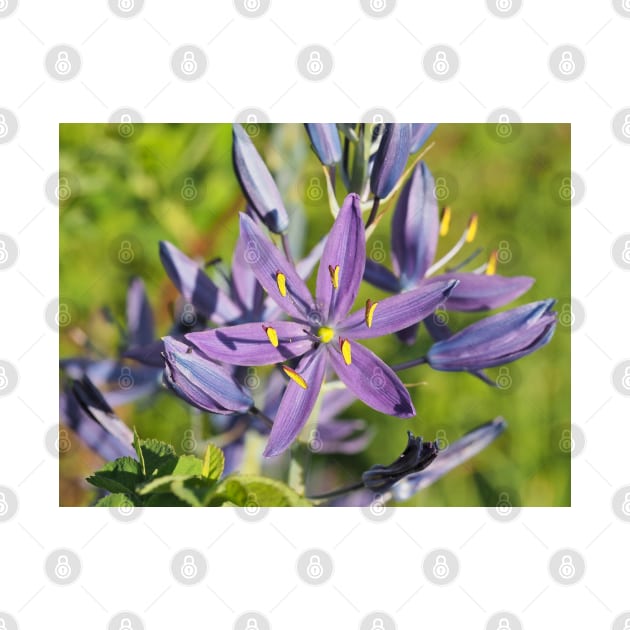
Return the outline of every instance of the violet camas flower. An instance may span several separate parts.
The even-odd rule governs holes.
[[[346,199],[328,236],[318,270],[315,300],[288,260],[246,215],[241,215],[241,238],[247,245],[246,257],[258,279],[269,295],[294,320],[243,324],[190,334],[187,339],[211,359],[239,365],[254,365],[274,364],[301,357],[296,369],[282,365],[290,380],[278,410],[265,452],[265,456],[274,456],[285,450],[300,432],[315,404],[329,363],[340,378],[355,395],[371,407],[384,413],[405,418],[416,414],[407,390],[393,371],[380,358],[355,341],[392,333],[424,318],[438,307],[457,285],[456,281],[438,283],[383,300],[379,303],[368,300],[364,308],[348,316],[359,289],[365,266],[365,237],[358,194],[350,194]]]
[[[326,123],[322,124],[314,123],[306,123],[305,127],[311,142],[313,149],[323,166],[332,166],[341,161],[342,155],[342,149],[338,131],[335,123]]]
[[[554,332],[558,314],[550,310],[556,302],[550,299],[520,306],[483,319],[467,327],[444,340],[433,344],[426,356],[426,362],[434,369],[444,371],[473,371],[505,364],[514,361],[535,351],[548,343]]]
[[[451,280],[459,281],[457,290],[449,297],[444,306],[447,310],[460,311],[478,311],[500,307],[519,297],[532,286],[534,279],[527,277],[508,277],[495,275],[496,259],[491,257],[489,263],[475,272],[445,272],[434,275],[452,259],[467,244],[474,240],[477,229],[477,217],[473,214],[466,229],[454,247],[438,261],[434,263],[439,236],[445,236],[448,232],[450,221],[450,211],[447,207],[440,222],[434,190],[435,182],[425,162],[419,162],[401,191],[392,219],[391,241],[392,271],[372,260],[366,261],[365,280],[377,287],[392,293],[404,293],[435,281],[440,282]],[[397,335],[407,343],[412,344],[416,340],[417,324]]]
[[[437,126],[437,123],[411,123],[411,132],[409,152],[412,154],[418,151],[424,144],[431,135]]]

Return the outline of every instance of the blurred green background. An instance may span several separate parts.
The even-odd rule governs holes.
[[[418,416],[408,421],[385,417],[357,401],[343,416],[366,419],[376,434],[368,450],[357,456],[312,456],[311,468],[313,485],[353,482],[369,465],[392,462],[405,446],[407,429],[426,438],[450,442],[484,421],[502,414],[508,422],[508,430],[488,449],[409,501],[409,505],[442,506],[495,505],[506,498],[512,505],[561,506],[570,505],[570,453],[566,446],[570,419],[570,219],[570,126],[561,124],[512,125],[506,129],[493,124],[443,124],[433,133],[424,159],[434,175],[440,204],[452,207],[453,216],[450,233],[440,240],[438,257],[456,242],[472,212],[480,214],[477,239],[454,260],[456,264],[479,247],[484,249],[467,269],[483,264],[491,250],[499,249],[498,274],[535,276],[536,284],[518,303],[556,297],[561,320],[551,344],[535,354],[492,374],[509,387],[492,389],[470,375],[434,372],[424,365],[401,374],[410,385]],[[61,124],[60,135],[60,300],[69,305],[73,323],[60,334],[60,357],[86,355],[85,338],[89,338],[94,353],[115,357],[122,338],[116,325],[102,314],[106,306],[116,322],[124,323],[126,286],[133,275],[143,277],[155,312],[158,335],[166,334],[171,322],[169,307],[178,295],[160,266],[157,241],[166,238],[192,257],[230,261],[237,234],[237,214],[245,204],[231,166],[231,125],[204,124],[136,124],[127,129],[115,124]],[[301,124],[254,125],[247,128],[274,175],[291,214],[293,238],[306,252],[331,226],[323,175]],[[207,436],[206,426],[179,400],[163,391],[153,399],[116,410],[130,426],[136,426],[141,436],[170,441],[178,451],[188,429]],[[88,505],[95,497],[83,479],[103,462],[73,439],[73,448],[60,459],[60,505]],[[393,336],[365,343],[391,364],[420,356],[429,344],[423,329],[417,347],[405,348]],[[368,255],[389,265],[389,220],[383,220],[368,243]],[[480,314],[451,314],[449,323],[455,330],[480,318]],[[122,265],[117,253],[128,244],[134,249],[133,262]],[[358,305],[383,294],[364,284]],[[339,201],[344,187],[338,186]]]

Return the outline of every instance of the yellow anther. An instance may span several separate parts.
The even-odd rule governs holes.
[[[487,275],[493,275],[496,273],[497,259],[497,254],[496,250],[491,252],[486,268],[485,273]]]
[[[334,289],[338,289],[339,283],[339,275],[340,269],[339,265],[337,265],[333,268],[330,264],[328,267],[331,278],[331,281]]]
[[[340,337],[339,342],[340,348],[344,361],[346,365],[350,365],[352,361],[351,352],[351,347],[350,342],[346,339],[341,339]]]
[[[308,385],[304,378],[294,370],[287,366],[282,365],[282,368],[286,375],[303,389],[307,389]]]
[[[443,208],[440,222],[440,226],[439,233],[442,238],[447,235],[449,231],[451,219],[451,210],[448,206]]]
[[[475,238],[477,232],[478,220],[478,214],[472,214],[469,220],[466,237],[466,242],[471,243]]]
[[[372,327],[373,318],[375,309],[379,302],[373,302],[369,299],[367,299],[365,307],[365,321],[368,328]]]
[[[276,280],[279,291],[282,297],[286,297],[287,293],[286,282],[286,276],[280,272],[276,272]]]
[[[323,343],[329,343],[334,336],[334,329],[327,327],[321,327],[318,331],[318,336]]]
[[[271,344],[276,348],[278,347],[279,343],[278,335],[276,330],[272,327],[264,326],[263,324],[263,328]]]

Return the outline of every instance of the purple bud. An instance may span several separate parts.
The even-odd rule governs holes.
[[[372,193],[379,199],[385,198],[394,188],[404,171],[409,154],[411,128],[409,124],[387,123],[377,152],[372,170],[370,182]]]
[[[419,123],[415,124],[411,124],[411,133],[409,153],[412,154],[418,151],[431,135],[435,129],[437,125],[436,123]]]
[[[336,124],[332,123],[316,124],[318,123],[306,123],[305,127],[308,134],[314,151],[322,164],[326,166],[331,166],[339,162],[342,156],[342,152],[339,134],[337,130]]]

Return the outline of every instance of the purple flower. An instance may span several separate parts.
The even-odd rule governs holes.
[[[266,226],[274,233],[282,233],[287,230],[289,223],[289,218],[278,189],[268,169],[247,133],[240,124],[233,124],[233,163],[235,172],[247,201]]]
[[[412,154],[418,151],[431,135],[437,126],[437,123],[418,123],[416,124],[411,124],[411,133],[409,153]]]
[[[524,305],[483,319],[467,327],[446,339],[433,344],[425,359],[433,369],[445,371],[473,371],[509,363],[529,354],[547,344],[553,335],[557,319],[557,313],[550,310],[556,302],[551,299]]]
[[[329,362],[339,377],[356,396],[373,408],[387,414],[407,418],[415,414],[408,392],[396,374],[379,358],[356,341],[394,332],[426,317],[450,294],[457,281],[438,283],[377,302],[367,301],[365,308],[348,316],[359,289],[365,266],[365,237],[358,194],[350,194],[346,199],[327,238],[318,271],[315,301],[294,268],[248,216],[241,215],[241,239],[247,244],[246,257],[263,288],[294,321],[277,321],[244,324],[191,334],[186,337],[210,358],[232,364],[253,366],[278,363],[301,357],[296,369],[283,364],[284,373],[291,379],[279,407],[265,452],[266,456],[278,455],[288,447],[302,428],[315,404]]]
[[[164,383],[180,397],[190,404],[200,409],[226,415],[231,413],[248,411],[253,405],[253,401],[250,395],[241,388],[228,370],[202,356],[191,347],[171,337],[164,337]]]
[[[377,262],[370,260],[366,262],[365,279],[371,284],[392,293],[402,293],[436,282],[459,280],[457,289],[444,304],[446,309],[456,311],[479,311],[500,307],[519,297],[532,286],[534,279],[527,277],[507,277],[494,275],[496,260],[491,257],[489,264],[474,272],[446,272],[433,276],[456,255],[465,244],[474,241],[477,229],[477,216],[472,216],[465,231],[453,248],[438,261],[434,263],[439,236],[447,235],[450,222],[450,211],[447,207],[440,222],[434,188],[434,180],[425,163],[421,161],[414,169],[399,196],[392,220],[391,241],[392,263],[393,272]],[[415,342],[418,326],[414,325],[408,329],[401,331],[398,336],[409,345]]]
[[[409,124],[386,123],[379,147],[376,153],[370,179],[370,186],[375,198],[384,199],[394,188],[404,171],[410,151],[411,128]]]
[[[336,124],[332,123],[319,124],[313,123],[306,123],[305,127],[310,139],[313,149],[320,161],[325,166],[332,166],[341,161],[342,153],[339,135]]]

